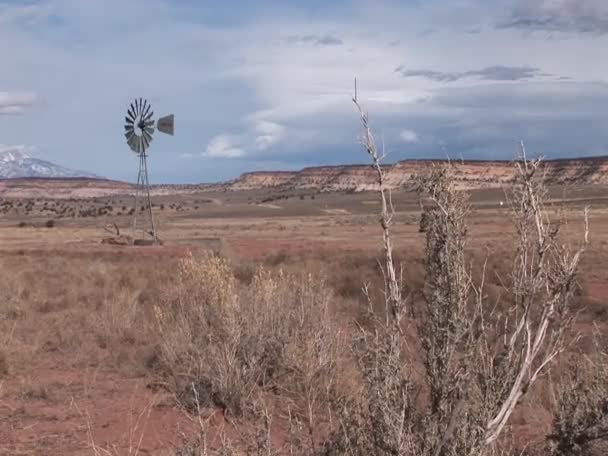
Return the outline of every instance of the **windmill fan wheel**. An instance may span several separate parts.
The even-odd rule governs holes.
[[[145,153],[153,139],[154,127],[153,112],[150,105],[146,100],[139,98],[132,102],[125,118],[125,135],[127,143],[134,152],[140,155]]]

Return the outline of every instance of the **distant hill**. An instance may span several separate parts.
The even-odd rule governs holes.
[[[377,189],[376,173],[370,165],[340,165],[303,168],[298,171],[259,171],[245,173],[235,179],[226,182],[211,184],[167,184],[153,185],[151,189],[152,196],[208,191],[251,191],[260,190],[286,192],[301,190],[317,192],[359,192]],[[0,197],[41,198],[84,198],[134,194],[136,186],[130,183],[90,177],[48,177],[0,178]],[[608,185],[608,157],[549,160],[543,163],[549,185]],[[509,161],[451,161],[459,188],[471,189],[498,188],[509,183],[513,177],[513,167]],[[438,160],[407,160],[385,166],[387,185],[391,188],[406,188],[413,174],[423,174],[429,171],[429,167],[446,162]]]
[[[6,150],[0,152],[0,178],[26,178],[33,177],[56,178],[71,178],[76,177],[97,178],[98,176],[90,173],[74,170],[46,161],[34,158],[23,152],[18,150]]]
[[[245,173],[235,179],[224,184],[226,190],[251,190],[269,188],[288,190],[293,189],[307,189],[319,191],[364,191],[377,189],[377,180],[375,170],[369,165],[344,165],[342,166],[325,166],[305,168],[299,171],[262,171]],[[608,157],[548,160],[543,163],[549,185],[575,184],[579,185],[608,184]],[[505,161],[464,160],[466,161],[452,161],[455,177],[461,188],[496,188],[507,184],[513,177],[512,162]],[[385,166],[387,185],[391,188],[405,187],[413,175],[426,173],[431,166],[446,162],[442,160],[407,160]]]

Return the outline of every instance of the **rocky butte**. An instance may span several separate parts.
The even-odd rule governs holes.
[[[191,193],[206,191],[250,191],[262,189],[279,191],[306,190],[318,192],[363,192],[377,189],[376,174],[371,165],[339,165],[331,166],[308,167],[298,171],[264,171],[248,172],[231,181],[213,184],[153,185],[152,190],[153,195]],[[0,179],[0,197],[61,198],[83,198],[133,193],[135,186],[129,183],[109,180],[81,177],[39,178],[22,178]],[[608,157],[548,160],[543,163],[549,185],[583,185],[608,184]],[[506,161],[466,160],[462,161],[451,161],[460,188],[467,189],[500,188],[513,178],[512,162]],[[413,175],[427,173],[431,167],[447,163],[443,160],[406,160],[384,166],[388,186],[393,189],[405,188]]]
[[[233,190],[253,190],[262,188],[293,189],[308,189],[322,191],[352,191],[357,192],[377,189],[376,174],[371,165],[345,165],[343,166],[329,166],[311,167],[291,172],[281,171],[273,172],[265,171],[244,173],[236,179],[226,183],[226,188]],[[594,157],[589,158],[548,160],[544,162],[544,170],[550,185],[575,184],[579,185],[608,184],[608,157]],[[509,182],[513,176],[512,161],[466,160],[464,161],[450,161],[461,188],[473,189],[480,188],[498,188]],[[385,166],[387,185],[393,189],[406,186],[413,175],[427,172],[431,167],[446,163],[446,160],[406,160]]]

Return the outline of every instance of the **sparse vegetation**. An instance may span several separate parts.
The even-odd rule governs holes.
[[[553,421],[553,431],[548,437],[549,449],[552,454],[560,456],[573,455],[598,455],[605,454],[608,449],[608,354],[599,337],[595,338],[595,352],[589,356],[583,355],[572,361],[558,385],[556,409]]]
[[[154,307],[162,341],[161,371],[166,375],[182,404],[194,411],[201,407],[216,406],[235,416],[252,415],[263,391],[281,391],[284,398],[290,398],[300,407],[302,416],[320,412],[333,391],[340,358],[339,331],[329,308],[331,295],[323,281],[311,275],[294,276],[258,269],[249,286],[237,281],[228,263],[219,257],[209,256],[200,259],[190,258],[182,261],[180,276],[175,295],[165,305]],[[311,432],[316,431],[313,423],[309,423]],[[297,404],[302,399],[306,400],[304,404]]]

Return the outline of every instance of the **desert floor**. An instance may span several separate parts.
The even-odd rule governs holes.
[[[303,192],[284,195],[267,192],[236,192],[154,197],[155,215],[162,246],[120,246],[101,244],[102,239],[111,235],[105,227],[115,222],[125,235],[130,233],[132,198],[113,197],[90,200],[10,200],[0,219],[0,455],[41,455],[119,454],[168,455],[196,426],[176,405],[171,395],[158,386],[153,366],[157,342],[141,319],[159,302],[177,274],[179,260],[190,252],[196,256],[211,248],[232,261],[239,280],[248,280],[257,265],[294,271],[314,271],[324,275],[335,292],[335,301],[346,316],[363,303],[361,287],[367,280],[379,290],[381,279],[377,264],[383,242],[377,221],[378,201],[375,194],[316,194]],[[608,323],[608,187],[576,187],[551,189],[556,202],[562,202],[566,236],[574,243],[581,241],[583,206],[590,205],[590,245],[584,258],[581,277],[580,316],[576,327],[585,336],[580,343],[584,348],[594,327],[605,328]],[[471,260],[479,264],[489,257],[489,267],[496,280],[507,271],[506,259],[513,248],[513,229],[503,194],[500,190],[473,191],[471,198],[470,244]],[[394,194],[396,216],[393,235],[406,282],[419,285],[423,274],[421,260],[425,235],[419,232],[419,203],[414,194]],[[548,408],[544,393],[533,394],[512,423],[535,439],[550,426],[550,412],[527,416],[526,409]]]

